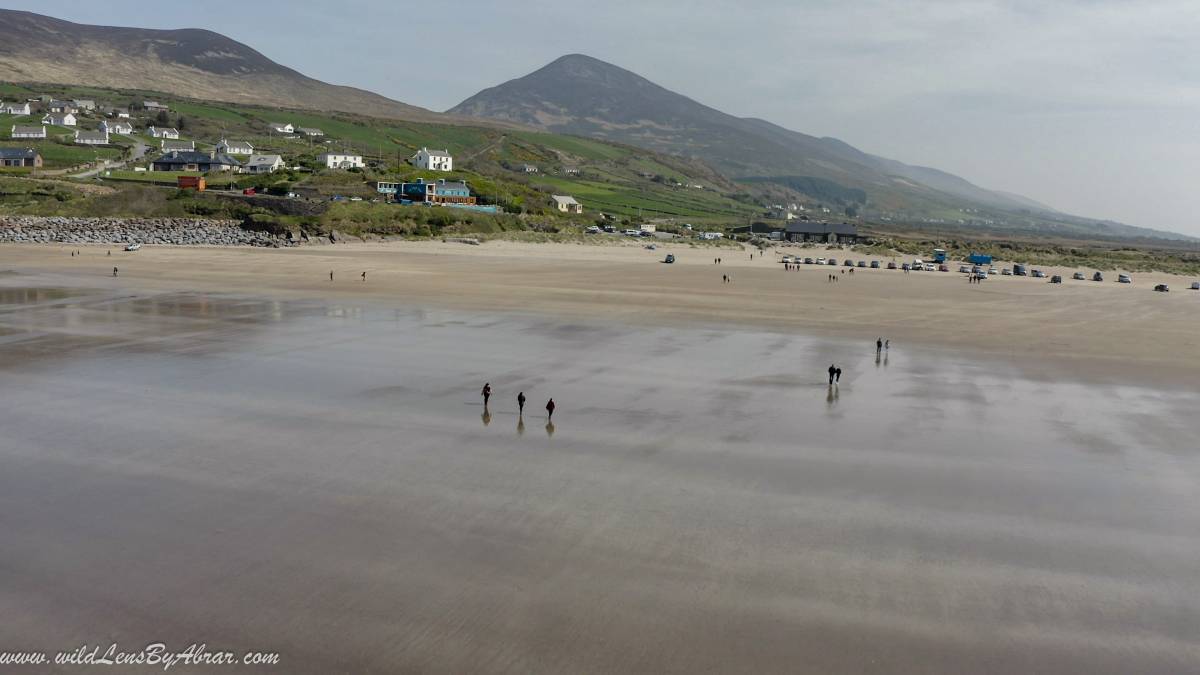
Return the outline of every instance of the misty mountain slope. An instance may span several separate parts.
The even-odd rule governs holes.
[[[273,61],[248,46],[208,30],[158,30],[82,25],[32,13],[0,9],[0,78],[11,81],[90,85],[110,88],[158,91],[200,99],[283,107],[338,111],[417,121],[449,121],[443,115],[355,88],[332,85],[305,76]]]

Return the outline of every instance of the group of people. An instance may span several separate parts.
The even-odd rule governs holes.
[[[718,257],[719,258],[714,258],[714,264],[720,265],[722,263],[722,259]]]
[[[731,283],[732,280],[730,276],[726,274],[723,274],[723,283]]]
[[[836,383],[840,383],[840,378],[843,370],[832,363],[828,370],[829,380],[829,384],[832,385]]]
[[[882,338],[878,338],[876,342],[877,353],[879,353],[886,350],[890,350],[890,339],[886,340]]]
[[[485,383],[481,393],[484,403],[485,411],[489,404],[492,393],[492,388],[490,383]],[[527,399],[523,391],[518,393],[517,400],[519,408],[519,415],[523,416],[523,410]],[[556,405],[552,397],[547,403],[545,407],[548,414],[548,420],[552,420]]]

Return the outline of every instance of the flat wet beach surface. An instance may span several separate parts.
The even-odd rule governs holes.
[[[0,532],[0,650],[61,650],[111,642],[134,650],[150,643],[280,653],[278,672],[581,673],[585,672],[1200,673],[1199,391],[1135,381],[1104,384],[1006,361],[898,342],[877,356],[874,341],[819,338],[784,330],[628,325],[615,321],[209,293],[20,288],[9,278],[0,293]],[[825,370],[834,362],[844,370],[840,385],[829,387]],[[478,393],[486,381],[495,392],[486,411]],[[552,396],[558,405],[551,425],[543,406]],[[522,417],[515,397],[529,397]]]

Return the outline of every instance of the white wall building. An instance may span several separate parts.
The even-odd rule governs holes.
[[[100,130],[110,134],[127,135],[132,135],[133,131],[133,127],[130,122],[117,119],[113,120],[107,119],[101,121],[99,125]]]
[[[47,138],[47,131],[45,126],[13,126],[11,132],[11,139],[43,139]]]
[[[0,105],[0,112],[11,115],[21,115],[26,116],[31,114],[31,107],[28,102],[22,103],[7,103]]]
[[[254,146],[248,142],[242,141],[229,141],[223,138],[216,146],[216,151],[221,154],[238,155],[254,155]]]
[[[75,132],[75,143],[82,145],[105,145],[109,144],[109,133],[102,131],[84,131],[80,130]]]
[[[70,113],[60,114],[55,113],[46,115],[42,118],[42,123],[56,126],[69,127],[77,126],[77,119],[74,114]]]
[[[327,153],[318,156],[318,160],[328,168],[333,169],[341,169],[364,168],[365,166],[362,156],[350,154]]]
[[[581,214],[584,210],[581,204],[571,196],[559,195],[552,195],[552,200],[559,211],[569,213]]]
[[[449,154],[447,150],[431,150],[424,147],[409,160],[413,166],[425,170],[449,172],[453,170],[453,157]]]
[[[272,173],[286,167],[280,155],[253,155],[244,163],[242,171],[246,173],[257,174],[263,174]]]
[[[159,128],[152,126],[148,128],[148,134],[155,138],[177,140],[180,138],[180,134],[178,130],[174,128]]]
[[[294,133],[295,129],[293,125],[289,123],[271,123],[269,126],[272,132],[280,134],[290,135]]]

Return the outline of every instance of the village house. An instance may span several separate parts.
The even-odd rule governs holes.
[[[552,195],[553,203],[560,212],[578,214],[583,214],[583,209],[582,204],[570,196],[560,195]]]
[[[453,157],[449,154],[448,150],[432,150],[424,147],[412,156],[409,161],[416,167],[425,170],[449,172],[453,170]]]
[[[272,132],[280,134],[289,135],[293,134],[295,130],[294,126],[289,123],[272,123],[268,126]]]
[[[257,174],[266,174],[273,173],[285,167],[285,165],[280,155],[252,155],[244,164],[242,170],[244,173]]]
[[[78,111],[86,111],[90,112],[96,110],[97,106],[95,100],[81,99],[77,99],[72,102]]]
[[[31,107],[28,102],[20,103],[13,102],[0,105],[0,112],[11,115],[27,116],[32,114]]]
[[[110,116],[119,119],[130,119],[131,117],[130,113],[127,109],[113,108],[109,113]]]
[[[77,119],[74,114],[70,113],[60,114],[52,114],[45,115],[42,119],[42,124],[46,124],[54,126],[69,127],[77,126]]]
[[[827,223],[804,220],[796,220],[788,223],[786,230],[786,238],[791,241],[849,244],[857,243],[858,239],[857,225],[845,223]]]
[[[75,143],[82,145],[105,145],[109,144],[109,134],[104,131],[91,131],[77,130],[75,133]]]
[[[10,134],[12,139],[47,139],[47,131],[45,126],[13,126]]]
[[[218,153],[233,155],[254,155],[254,146],[248,142],[240,141],[230,141],[223,139],[215,146]]]
[[[418,179],[413,183],[406,182],[399,185],[382,183],[377,184],[377,190],[386,194],[394,194],[396,199],[410,201],[415,203],[465,205],[474,206],[477,202],[476,197],[472,196],[470,190],[465,181],[449,181],[442,179],[427,182],[423,179]]]
[[[579,167],[573,166],[567,166],[563,168],[563,172],[568,175],[579,175],[581,171],[580,171]]]
[[[169,111],[169,106],[163,105],[156,101],[143,101],[142,106],[144,110],[151,112]]]
[[[50,113],[65,114],[72,114],[80,111],[72,102],[65,101],[53,100],[47,104],[47,109]]]
[[[539,168],[535,165],[528,164],[524,164],[520,166],[520,170],[527,174],[534,174],[539,172]]]
[[[127,121],[115,120],[106,120],[101,121],[99,125],[100,130],[110,134],[125,135],[132,135],[134,130],[132,124]]]
[[[205,153],[183,151],[185,152],[170,152],[152,162],[152,171],[181,172],[199,172],[206,173],[214,171],[229,171],[238,169],[241,165],[234,159],[225,155],[218,154],[214,156]]]
[[[188,152],[196,150],[194,141],[172,140],[162,139],[161,144],[161,149],[164,153],[169,152]]]
[[[297,127],[295,131],[305,136],[312,137],[323,137],[325,134],[321,129],[317,128],[313,128]]]
[[[180,134],[178,130],[174,128],[159,128],[152,126],[148,128],[147,132],[150,136],[155,138],[177,140],[180,138]]]
[[[362,156],[349,154],[327,153],[318,156],[318,160],[328,168],[333,169],[347,169],[358,168],[360,169],[365,167]]]
[[[43,157],[33,149],[0,148],[0,167],[9,168],[41,168],[43,165]]]

